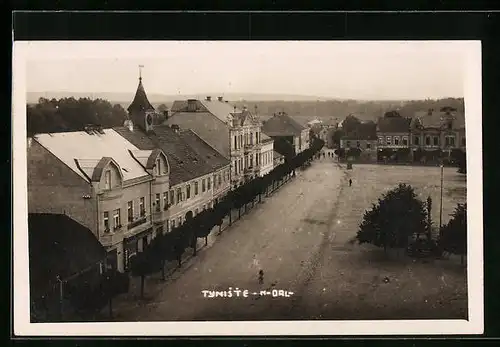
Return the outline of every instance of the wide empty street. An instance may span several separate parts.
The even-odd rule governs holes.
[[[173,278],[161,284],[161,289],[150,299],[117,311],[114,319],[122,321],[317,319],[466,318],[467,300],[465,271],[453,260],[414,261],[405,257],[385,259],[382,250],[369,246],[359,246],[350,242],[355,235],[364,212],[384,192],[402,182],[412,184],[423,199],[429,194],[434,198],[439,190],[439,170],[435,168],[420,168],[365,165],[355,165],[351,171],[327,158],[315,161],[307,170],[298,172],[294,179],[254,208],[223,233],[210,248],[201,252]],[[444,192],[446,221],[455,204],[465,199],[465,183],[456,173],[456,169],[447,169],[445,178],[448,185]],[[232,297],[204,297],[203,291],[232,291]],[[272,293],[273,289],[287,291],[289,297],[253,294],[263,291]],[[261,268],[264,272],[263,284],[259,283],[258,273]],[[347,182],[351,177],[354,185],[350,188]],[[248,297],[243,297],[243,290],[248,290]],[[241,290],[240,297],[236,295],[235,289]]]

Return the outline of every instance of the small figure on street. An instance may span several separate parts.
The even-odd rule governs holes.
[[[259,284],[263,284],[264,280],[264,273],[262,269],[260,270],[259,271],[259,277],[258,275]]]
[[[349,186],[352,186],[352,179],[349,179]]]

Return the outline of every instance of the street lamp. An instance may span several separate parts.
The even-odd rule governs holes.
[[[442,224],[442,218],[443,200],[443,176],[444,166],[442,162],[441,161],[440,168],[440,205],[439,224],[439,228],[441,228]]]

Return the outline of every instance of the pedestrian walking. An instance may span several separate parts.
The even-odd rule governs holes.
[[[349,186],[352,186],[352,179],[349,179]]]
[[[264,280],[264,273],[262,269],[260,270],[259,271],[259,277],[258,275],[259,284],[263,284]]]

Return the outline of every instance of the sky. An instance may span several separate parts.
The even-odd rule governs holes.
[[[229,93],[286,94],[348,99],[400,100],[451,97],[464,97],[464,72],[470,45],[465,41],[387,41],[345,42],[335,41],[226,41],[210,42],[206,41],[104,42],[82,42],[69,41],[65,42],[29,42],[26,70],[27,92],[101,92],[134,93],[137,86],[140,65],[144,66],[142,70],[143,83],[147,93],[170,95],[187,95],[213,93],[207,95],[222,95]]]

